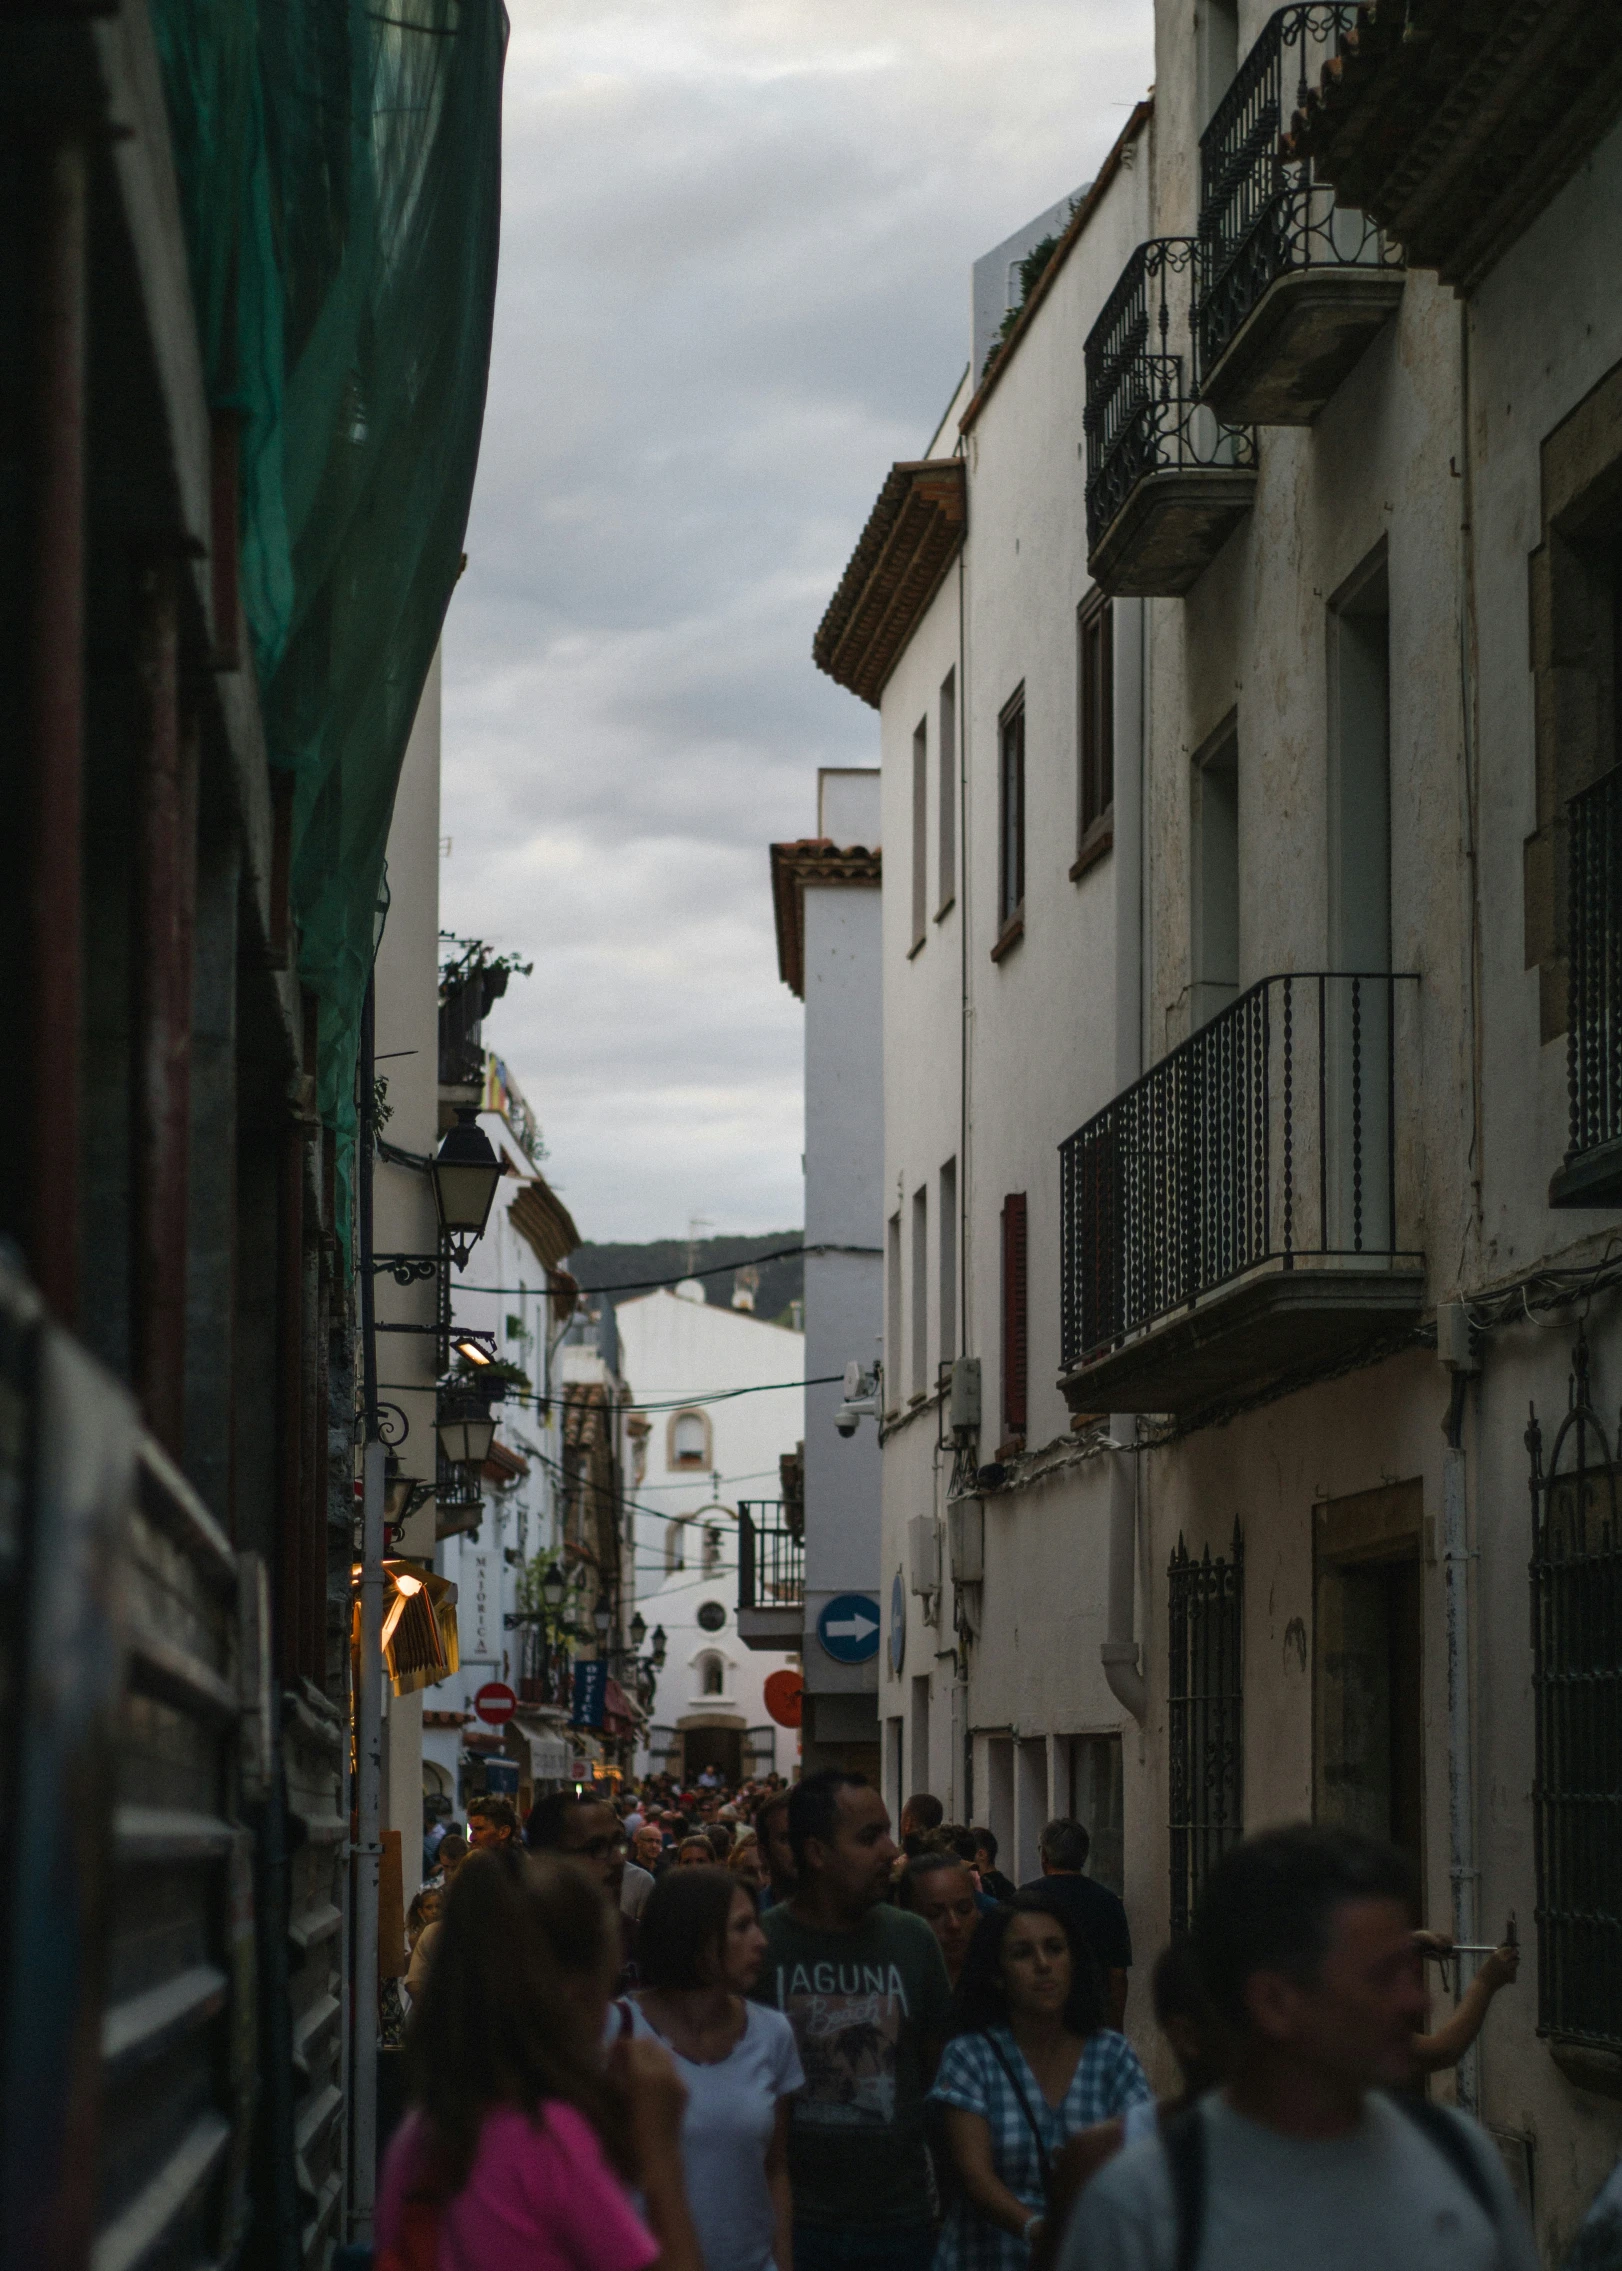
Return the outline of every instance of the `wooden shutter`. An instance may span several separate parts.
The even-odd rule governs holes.
[[[1024,1435],[1027,1423],[1027,1205],[1025,1193],[1007,1195],[1002,1212],[1002,1403],[1004,1436]]]

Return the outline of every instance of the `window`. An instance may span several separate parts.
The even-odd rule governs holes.
[[[914,1194],[912,1207],[910,1387],[913,1398],[922,1398],[928,1390],[927,1365],[928,1341],[927,1317],[928,1265],[927,1221],[927,1186],[920,1186]]]
[[[685,1534],[687,1525],[685,1521],[677,1520],[667,1523],[665,1534],[665,1568],[667,1575],[685,1570]]]
[[[955,671],[949,672],[940,689],[937,746],[938,786],[938,915],[944,915],[955,899],[957,770],[956,682]]]
[[[927,902],[928,854],[927,831],[928,806],[927,789],[927,721],[921,720],[915,729],[912,747],[912,927],[911,950],[915,953],[925,942],[927,931]]]
[[[1196,58],[1198,119],[1202,130],[1234,79],[1239,61],[1238,0],[1198,0],[1196,15]]]
[[[672,1414],[667,1428],[667,1466],[671,1469],[706,1470],[712,1465],[710,1421],[703,1411],[689,1410]]]
[[[910,1694],[910,1754],[908,1777],[911,1790],[928,1791],[934,1787],[930,1764],[931,1683],[928,1675],[912,1677]]]
[[[1002,1302],[1002,1416],[1004,1438],[1023,1438],[1027,1423],[1027,1211],[1026,1194],[1011,1194],[1004,1199],[1001,1222]]]
[[[1194,765],[1193,924],[1190,1012],[1191,1030],[1203,1025],[1237,997],[1239,972],[1239,791],[1237,735],[1231,719]]]
[[[899,1210],[889,1218],[887,1227],[886,1284],[886,1336],[884,1346],[885,1371],[884,1404],[887,1413],[899,1408],[898,1400],[902,1392],[902,1287],[901,1218]]]
[[[1023,687],[1002,715],[999,726],[999,947],[1010,942],[1008,934],[1015,924],[1022,922],[1025,884],[1025,732]]]
[[[1180,1536],[1169,1569],[1169,1752],[1172,1937],[1186,1933],[1207,1872],[1242,1835],[1242,1656],[1243,1542],[1237,1521],[1228,1559],[1213,1558],[1208,1546],[1201,1561],[1191,1559]]]
[[[1617,1893],[1622,1852],[1615,1792],[1617,1703],[1621,1686],[1614,1608],[1622,1582],[1622,1543],[1616,1518],[1618,1467],[1608,1463],[1605,1425],[1590,1404],[1587,1339],[1580,1334],[1574,1355],[1572,1401],[1549,1450],[1549,1472],[1543,1473],[1544,1444],[1535,1412],[1527,1432],[1533,1499],[1531,1576],[1535,1750],[1533,1821],[1538,1951],[1538,2030],[1559,2040],[1589,2044],[1613,2052],[1622,2034],[1622,1924]]]
[[[1105,595],[1095,592],[1083,603],[1078,615],[1078,818],[1077,858],[1073,876],[1088,867],[1108,846],[1113,835],[1113,611]]]
[[[698,1660],[700,1692],[704,1697],[721,1697],[725,1691],[725,1662],[717,1651],[705,1651]]]
[[[940,1169],[938,1216],[939,1279],[939,1354],[942,1365],[950,1362],[957,1354],[957,1173],[955,1157]]]

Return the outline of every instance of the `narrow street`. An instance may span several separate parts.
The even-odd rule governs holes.
[[[14,1113],[0,1191],[0,2271],[102,2271],[1323,2271],[1622,2271],[1622,306],[1622,14],[1614,0],[892,0],[664,0],[38,0],[0,15],[0,665]]]

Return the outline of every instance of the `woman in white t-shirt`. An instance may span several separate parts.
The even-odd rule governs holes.
[[[674,2056],[688,2095],[681,2136],[686,2188],[707,2271],[792,2271],[792,2213],[787,2163],[788,2099],[805,2081],[788,2018],[747,1998],[761,1970],[766,1945],[752,1892],[724,1867],[670,1869],[655,1885],[642,1912],[637,1950],[642,1989],[624,2008],[634,2032],[659,2039]]]

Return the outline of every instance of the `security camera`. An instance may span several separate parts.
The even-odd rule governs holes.
[[[836,1411],[834,1424],[838,1433],[843,1437],[848,1438],[854,1436],[857,1430],[860,1414],[847,1402],[842,1402]]]
[[[834,1415],[836,1430],[847,1439],[854,1436],[862,1417],[879,1418],[881,1406],[880,1390],[881,1374],[879,1365],[865,1371],[857,1359],[846,1365],[843,1382],[844,1396]]]

